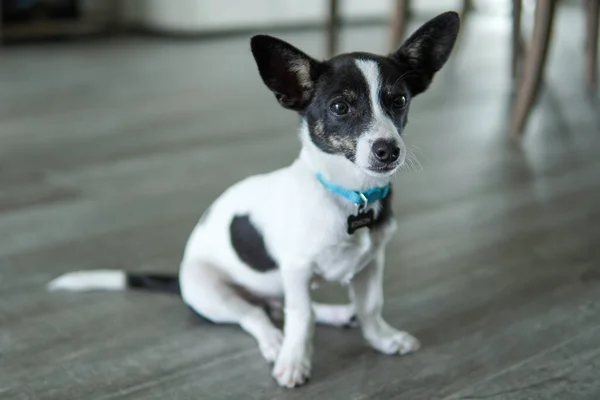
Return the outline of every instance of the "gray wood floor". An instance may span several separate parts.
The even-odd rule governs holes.
[[[415,333],[425,345],[420,352],[402,359],[378,355],[365,346],[357,330],[316,329],[313,379],[307,386],[292,392],[277,388],[252,339],[236,327],[212,326],[194,317],[175,297],[134,293],[47,294],[43,285],[56,275],[72,270],[104,268],[176,272],[185,239],[202,211],[226,187],[246,175],[276,168],[291,162],[299,148],[295,133],[297,117],[280,109],[260,83],[245,38],[193,42],[134,39],[82,44],[4,49],[0,54],[0,398],[4,400],[215,399],[600,399],[600,104],[586,98],[583,88],[583,27],[579,9],[561,9],[545,92],[521,147],[510,146],[504,134],[510,97],[508,24],[480,17],[469,22],[452,61],[430,90],[413,103],[407,139],[423,165],[401,174],[396,183],[395,207],[400,228],[388,252],[385,314],[393,324]],[[385,48],[384,28],[350,28],[344,35],[344,49],[379,51]],[[313,54],[320,54],[323,36],[317,32],[281,35]],[[316,294],[323,300],[343,301],[344,290],[334,287]]]

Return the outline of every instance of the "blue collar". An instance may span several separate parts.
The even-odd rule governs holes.
[[[343,188],[327,181],[319,172],[316,176],[319,181],[331,192],[344,198],[353,203],[359,207],[364,209],[369,204],[383,199],[387,197],[392,186],[389,184],[383,187],[377,187],[369,189],[365,191],[355,191]]]

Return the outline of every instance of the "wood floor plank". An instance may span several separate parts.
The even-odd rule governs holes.
[[[460,393],[451,396],[446,400],[505,399],[515,400],[522,399],[597,399],[600,389],[600,349],[597,345],[600,328],[596,327],[585,331],[548,350],[529,359]]]

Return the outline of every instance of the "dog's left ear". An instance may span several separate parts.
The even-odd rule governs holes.
[[[391,58],[404,65],[408,64],[411,72],[407,73],[405,80],[413,96],[425,91],[431,82],[436,72],[441,69],[449,57],[452,50],[458,34],[460,22],[458,14],[454,12],[446,12],[434,18],[423,25],[405,41],[398,51],[390,55]]]
[[[256,35],[251,40],[251,49],[259,70],[260,75],[264,83],[275,95],[279,103],[286,108],[301,112],[305,110],[309,103],[314,92],[315,82],[323,65],[295,47],[279,39],[265,35]]]

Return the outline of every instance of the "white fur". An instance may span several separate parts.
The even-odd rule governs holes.
[[[51,291],[61,290],[68,291],[108,290],[124,290],[126,287],[126,276],[123,271],[113,270],[95,270],[93,271],[82,271],[67,273],[55,279],[48,283],[47,289]]]
[[[368,168],[372,145],[375,140],[382,139],[394,140],[398,145],[401,151],[397,162],[399,166],[404,163],[407,153],[407,148],[392,120],[386,115],[381,106],[379,99],[379,93],[381,85],[381,79],[378,65],[375,61],[369,60],[355,60],[356,65],[361,71],[369,87],[369,95],[371,107],[373,114],[373,122],[368,132],[361,136],[358,142],[356,156],[357,164],[362,167],[368,172]]]

